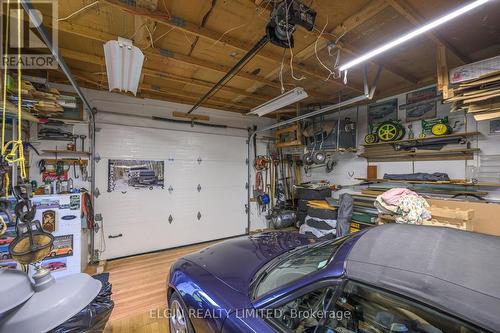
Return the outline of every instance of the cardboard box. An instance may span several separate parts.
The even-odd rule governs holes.
[[[432,207],[451,209],[451,210],[458,209],[464,211],[473,210],[473,215],[471,216],[472,228],[474,232],[483,233],[493,235],[500,236],[500,204],[493,203],[473,202],[469,202],[453,199],[427,199],[432,211]]]

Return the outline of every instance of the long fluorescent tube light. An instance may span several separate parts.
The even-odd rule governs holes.
[[[367,53],[343,65],[339,69],[340,71],[344,71],[367,60],[376,56],[407,41],[432,29],[449,21],[486,3],[491,0],[478,0],[471,3],[433,21],[421,27],[390,42]]]
[[[248,114],[256,114],[260,117],[282,108],[289,105],[302,100],[308,97],[307,93],[302,87],[297,87],[267,102],[252,109]]]

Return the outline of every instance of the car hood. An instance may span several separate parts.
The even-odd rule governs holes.
[[[248,236],[240,237],[215,244],[204,249],[186,256],[184,258],[202,267],[230,287],[243,293],[247,293],[250,282],[258,270],[265,264],[274,258],[296,247],[316,242],[315,240],[295,232],[270,232]]]

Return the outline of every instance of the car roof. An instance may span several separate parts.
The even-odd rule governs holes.
[[[492,331],[497,331],[500,326],[500,237],[440,227],[393,224],[389,224],[371,229],[364,233],[352,248],[346,260],[346,273],[347,277],[398,293],[424,303]]]

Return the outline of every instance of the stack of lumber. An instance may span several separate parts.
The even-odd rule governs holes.
[[[37,90],[32,93],[37,102],[35,103],[31,112],[43,117],[48,117],[60,115],[64,112],[64,109],[58,102],[60,95],[59,91],[57,89],[51,88],[44,86],[38,85]]]
[[[452,93],[450,98],[443,101],[447,103],[452,103],[452,112],[461,111],[465,110],[473,115],[476,121],[488,120],[500,118],[500,71],[496,71],[482,76],[477,79],[464,82],[451,89]]]
[[[34,84],[29,81],[23,80],[21,84],[22,107],[31,114],[40,117],[48,117],[57,116],[63,113],[64,109],[58,101],[60,98],[60,94],[58,90],[54,88],[47,87],[44,85]],[[15,79],[11,77],[8,78],[10,83],[8,89],[9,94],[8,97],[11,102],[15,104],[19,103],[19,92],[15,83]]]

